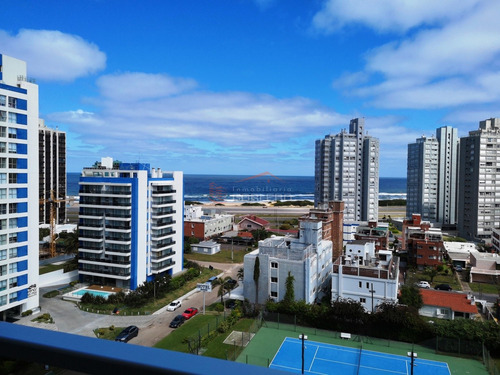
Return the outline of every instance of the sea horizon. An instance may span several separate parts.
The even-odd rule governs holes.
[[[299,200],[305,200],[314,201],[314,176],[278,176],[266,172],[266,173],[253,176],[241,175],[184,174],[184,200],[191,201],[198,201],[203,203],[216,201],[237,202],[255,202]],[[406,199],[406,178],[392,177],[379,177],[379,200]],[[78,196],[80,172],[68,172],[67,177],[67,196]]]

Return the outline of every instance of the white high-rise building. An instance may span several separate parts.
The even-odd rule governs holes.
[[[421,214],[423,220],[435,222],[445,225],[455,225],[457,204],[456,198],[458,165],[458,151],[459,143],[457,129],[449,126],[445,126],[436,129],[436,137],[427,137],[423,136],[414,143],[408,145],[407,168],[407,217],[411,217],[415,213]]]
[[[149,164],[113,162],[112,158],[103,158],[101,162],[83,170],[80,180],[79,246],[79,273],[81,281],[101,284],[134,290],[146,281],[152,281],[155,276],[174,275],[183,269],[183,172],[162,172],[161,169],[150,168]]]
[[[458,197],[458,228],[460,236],[464,237],[470,240],[482,240],[488,243],[491,242],[491,236],[494,228],[500,228],[500,118],[492,118],[480,122],[478,130],[469,132],[469,136],[460,138],[460,158],[459,169],[460,185]]]
[[[5,55],[0,54],[0,320],[5,320],[8,314],[16,315],[21,312],[39,307],[38,281],[39,273],[38,228],[38,119],[39,115],[38,102],[38,86],[27,78],[27,67],[25,62]]]
[[[378,220],[379,170],[379,140],[364,134],[364,117],[351,120],[348,134],[345,130],[335,135],[328,135],[323,139],[316,141],[315,158],[315,205],[332,201],[345,201],[344,221]]]

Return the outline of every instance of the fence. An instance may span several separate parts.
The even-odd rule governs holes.
[[[485,365],[490,375],[500,375],[500,371],[498,369],[494,360],[487,349],[483,347],[483,362]]]

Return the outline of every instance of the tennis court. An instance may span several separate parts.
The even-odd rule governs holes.
[[[407,357],[353,348],[327,344],[311,341],[305,341],[304,358],[304,374],[320,374],[331,375],[335,374],[350,375],[368,375],[411,374],[411,358]],[[279,350],[272,361],[269,367],[296,373],[301,373],[302,367],[302,343],[301,339],[286,337]],[[447,363],[415,358],[413,371],[413,375],[451,375]]]

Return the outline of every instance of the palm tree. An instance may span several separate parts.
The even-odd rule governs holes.
[[[227,281],[233,279],[229,276],[228,276],[223,279],[219,277],[215,283],[215,285],[220,285],[219,289],[218,290],[218,296],[222,297],[221,298],[221,302],[224,306],[224,302],[223,298],[224,294],[229,293],[229,299],[231,290],[230,286],[227,282]]]
[[[242,267],[238,269],[237,274],[237,279],[240,280],[240,281],[244,279],[244,268]]]

